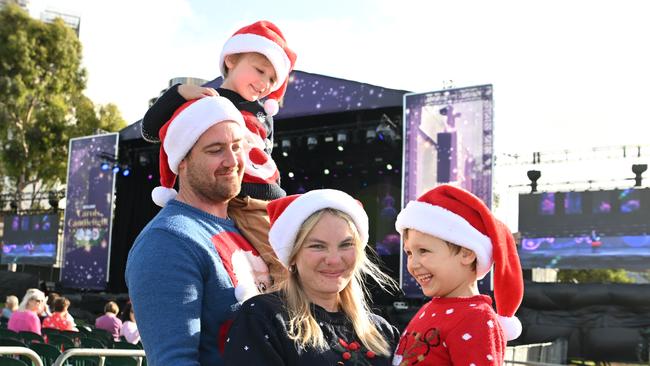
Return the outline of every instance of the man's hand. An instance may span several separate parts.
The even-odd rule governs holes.
[[[189,100],[201,98],[208,96],[219,96],[218,92],[213,88],[203,87],[192,85],[185,84],[181,84],[178,88],[178,92],[185,100]]]

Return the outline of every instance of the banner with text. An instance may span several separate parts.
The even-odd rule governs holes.
[[[115,175],[112,169],[117,162],[118,133],[70,139],[69,152],[63,244],[64,255],[63,266],[61,270],[61,282],[64,287],[81,289],[104,290],[108,281],[111,240],[112,215]]]

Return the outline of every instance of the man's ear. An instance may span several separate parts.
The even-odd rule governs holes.
[[[471,265],[476,259],[476,254],[471,250],[463,247],[460,252],[461,258],[461,263],[465,265]]]
[[[187,165],[187,156],[180,161],[180,162],[178,166],[178,172],[180,176],[181,171],[184,171]]]

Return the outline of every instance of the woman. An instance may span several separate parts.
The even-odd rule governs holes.
[[[46,300],[46,298],[43,292],[37,289],[28,289],[21,302],[18,311],[14,312],[8,322],[8,329],[15,332],[28,331],[41,335],[41,322],[38,315],[44,311]]]
[[[119,312],[119,308],[117,304],[113,301],[109,301],[104,308],[104,314],[96,319],[95,324],[95,328],[104,330],[110,333],[115,341],[119,341],[120,334],[119,333],[122,326],[122,321],[116,316]]]
[[[384,287],[394,286],[394,282],[366,257],[365,250],[368,237],[368,218],[360,203],[342,191],[324,189],[279,199],[269,203],[268,210],[272,225],[269,234],[269,241],[279,259],[289,270],[288,278],[280,284],[280,291],[256,296],[243,303],[230,331],[225,347],[224,360],[226,365],[250,364],[255,365],[391,365],[390,355],[396,344],[398,336],[397,330],[385,320],[370,311],[365,299],[364,276],[370,276]]]
[[[123,310],[122,316],[121,318],[122,322],[122,326],[120,329],[120,336],[123,336],[128,343],[136,344],[140,342],[140,337],[135,318],[132,306],[130,302],[128,302]]]
[[[61,330],[79,331],[78,330],[75,325],[74,321],[70,321],[68,310],[70,302],[66,297],[58,296],[52,304],[53,314],[44,319],[42,327],[45,328],[51,328]]]

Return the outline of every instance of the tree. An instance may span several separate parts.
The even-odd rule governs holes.
[[[631,283],[635,281],[631,278],[630,278],[626,271],[622,269],[592,269],[588,270],[558,270],[558,282],[569,283]]]
[[[113,131],[126,125],[115,105],[96,108],[90,100],[82,94],[86,81],[86,71],[81,65],[81,45],[75,33],[59,19],[50,24],[30,18],[26,12],[17,6],[10,4],[0,11],[0,142],[0,174],[7,177],[19,203],[25,189],[31,184],[39,183],[38,189],[49,189],[65,181],[68,144],[69,138],[96,133],[97,128]]]

